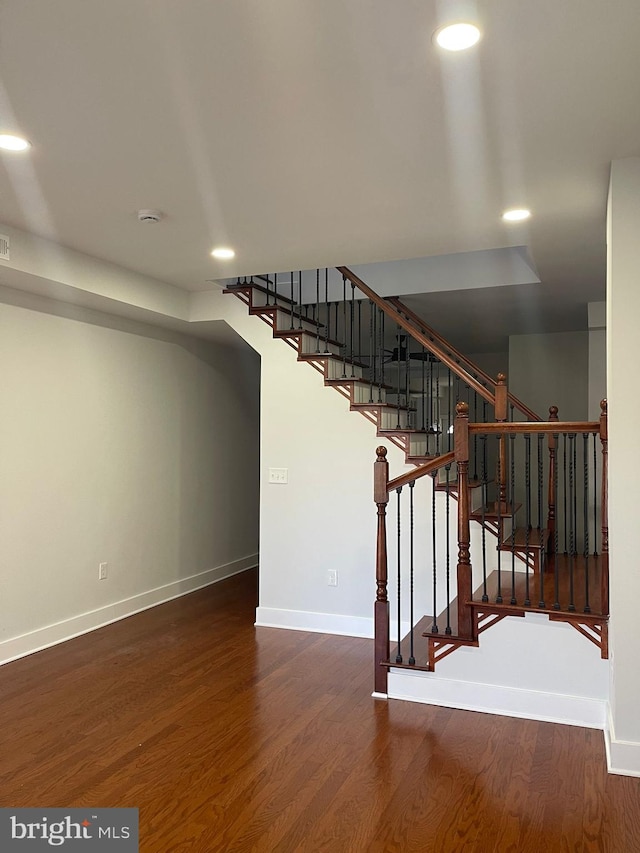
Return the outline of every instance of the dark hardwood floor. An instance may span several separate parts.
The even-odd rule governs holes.
[[[141,850],[145,853],[236,851],[422,853],[513,851],[519,853],[598,851],[633,853],[640,850],[640,780],[606,775],[602,732],[407,703],[372,699],[372,641],[253,627],[256,575],[252,571],[0,668],[0,795],[3,806],[136,806],[140,808]]]

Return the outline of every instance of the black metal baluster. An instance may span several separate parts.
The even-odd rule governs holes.
[[[425,418],[426,414],[425,405],[425,347],[422,345],[421,355],[422,353],[421,364],[421,425],[422,423],[421,429],[425,432]]]
[[[563,432],[563,513],[564,535],[564,553],[568,554],[567,541],[567,532],[568,534],[567,525],[567,434]]]
[[[510,441],[510,476],[511,498],[511,596],[510,603],[514,606],[517,602],[515,592],[515,558],[516,552],[515,548],[516,528],[515,488],[515,433],[510,433],[509,437]]]
[[[487,582],[486,538],[485,514],[488,497],[487,453],[487,434],[480,435],[482,450],[482,481],[481,510],[482,516],[481,520],[482,540],[483,583],[483,589],[482,602],[488,603]]]
[[[346,284],[346,276],[343,275],[343,302],[342,300],[343,308],[343,336],[341,340],[341,346],[343,354],[343,371],[342,378],[346,378],[347,342],[347,307]]]
[[[499,492],[498,491],[496,504],[497,508],[497,536],[498,540],[497,549],[497,588],[496,603],[500,604],[503,603],[502,588],[502,579],[501,575],[502,569],[501,562],[503,532],[502,527],[502,506]],[[497,477],[498,485],[502,482],[503,476],[500,453],[500,448],[501,442],[504,438],[504,434],[498,434]]]
[[[295,304],[294,295],[294,274],[291,270],[290,277],[290,295],[291,299],[290,312],[290,329],[293,330],[294,326],[294,308]]]
[[[544,466],[543,457],[544,437],[544,433],[537,433],[537,470],[538,474],[537,493],[537,527],[539,534],[539,601],[544,602],[544,580],[546,568],[547,550],[547,539],[543,534],[542,499],[544,484]]]
[[[317,324],[316,327],[316,353],[320,353],[320,324],[319,320],[320,316],[320,269],[317,267],[316,274],[316,314],[315,319]]]
[[[447,435],[447,451],[451,451],[453,438],[451,430],[451,427],[453,423],[453,411],[452,378],[451,369],[447,367],[448,375],[448,412]]]
[[[400,418],[401,370],[402,365],[401,354],[401,327],[397,325],[396,335],[397,351],[397,420],[396,429],[400,430],[401,427]]]
[[[525,540],[525,569],[526,573],[525,578],[525,606],[531,606],[529,584],[530,546],[531,516],[531,480],[530,475],[531,453],[531,437],[528,432],[524,437],[525,441],[525,515],[526,519]]]
[[[437,471],[432,476],[432,569],[432,582],[433,604],[433,620],[431,628],[431,632],[435,634],[439,633],[437,621],[437,563],[436,548],[437,544],[436,525],[436,487]]]
[[[300,269],[299,274],[299,308],[298,312],[299,320],[299,329],[302,330],[303,326],[302,310],[303,310],[302,306],[303,302],[302,285],[302,272]]]
[[[476,481],[478,481],[478,467],[477,462],[478,454],[477,450],[478,444],[478,438],[477,433],[474,433],[473,440],[474,473],[472,478]],[[476,392],[474,390],[473,395],[473,421],[477,423],[477,401],[478,397]]]
[[[358,309],[358,347],[357,358],[358,362],[362,363],[362,299],[359,299],[357,303]]]
[[[440,447],[440,432],[441,434],[440,425],[440,373],[439,368],[436,372],[436,415],[434,423],[434,427],[436,431],[436,455],[439,456],[441,452]]]
[[[373,389],[375,382],[375,371],[376,367],[375,350],[375,312],[373,302],[369,300],[369,352],[370,390],[369,403],[373,404]]]
[[[412,424],[410,408],[409,389],[409,377],[411,353],[410,349],[411,343],[411,337],[406,334],[405,365],[405,405],[407,409],[406,416],[406,421],[408,428]]]
[[[588,454],[588,445],[589,433],[583,433],[583,505],[584,545],[583,552],[585,579],[585,600],[584,613],[591,613],[590,602],[589,571],[589,509],[588,505],[589,487]]]
[[[572,433],[568,435],[569,441],[569,600],[568,611],[575,611],[574,594],[575,542],[574,514],[573,508],[575,497],[575,434]]]
[[[433,376],[434,368],[434,362],[430,357],[429,368],[429,397],[428,420],[425,427],[427,434],[427,453],[430,454],[430,449],[433,445],[430,440],[429,437],[431,433],[433,422],[433,413],[434,409],[433,404],[433,396],[434,380]]]
[[[355,378],[354,361],[354,335],[355,313],[355,285],[351,282],[350,322],[350,350],[351,372],[351,378]]]
[[[414,491],[415,481],[409,482],[410,496],[410,650],[409,665],[415,665],[414,646]]]
[[[593,433],[593,483],[594,481],[593,494],[594,498],[593,503],[594,540],[593,544],[594,546],[593,556],[598,556],[597,544],[598,540],[597,507],[597,485],[598,481],[597,470],[597,441],[596,434]]]
[[[402,487],[396,488],[397,498],[397,646],[396,663],[402,663],[401,644],[401,506],[400,508],[401,500]]]
[[[445,634],[450,635],[452,634],[450,619],[450,604],[451,600],[450,589],[450,475],[451,463],[445,466],[446,476],[446,567],[446,623]]]
[[[380,368],[378,376],[378,402],[382,403],[382,387],[384,383],[384,360],[385,320],[385,315],[381,308],[379,309],[380,347]]]
[[[325,303],[327,307],[327,315],[325,329],[325,353],[329,353],[329,347],[328,343],[329,337],[330,313],[330,303],[328,297],[328,268],[325,268]]]

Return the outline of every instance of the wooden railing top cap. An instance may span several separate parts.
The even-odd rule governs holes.
[[[376,450],[377,457],[377,461],[385,461],[385,459],[387,455],[387,448],[384,446],[379,446]]]

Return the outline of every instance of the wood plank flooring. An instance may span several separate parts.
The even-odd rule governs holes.
[[[602,732],[372,698],[372,641],[253,627],[256,587],[255,573],[249,572],[0,668],[0,799],[5,806],[136,806],[140,808],[141,852],[299,853],[397,853],[588,852],[633,853],[640,850],[640,780],[606,775]]]

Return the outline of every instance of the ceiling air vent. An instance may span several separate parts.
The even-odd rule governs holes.
[[[4,235],[0,235],[0,260],[10,260],[10,240],[8,236]]]

